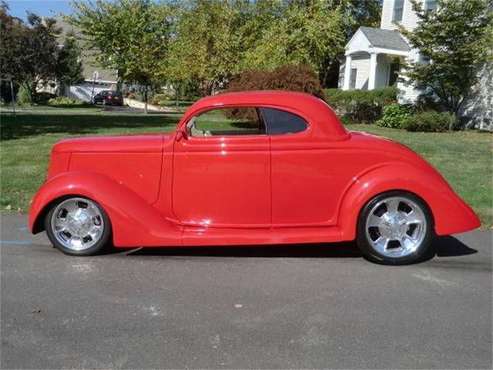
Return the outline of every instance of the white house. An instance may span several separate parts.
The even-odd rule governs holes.
[[[401,93],[400,98],[401,102],[415,102],[419,92],[407,83],[397,81],[397,77],[404,60],[411,62],[418,61],[421,57],[418,50],[412,49],[398,30],[397,23],[411,30],[417,26],[418,18],[412,7],[411,0],[384,0],[383,4],[380,28],[360,27],[347,44],[345,50],[345,61],[341,75],[340,86],[343,90],[358,89],[364,89],[371,90],[396,84]],[[432,10],[436,8],[436,0],[421,0],[425,9]]]
[[[397,79],[403,61],[428,63],[417,49],[412,49],[398,30],[397,23],[412,31],[417,26],[419,19],[414,11],[411,0],[383,0],[383,4],[380,28],[360,27],[347,44],[345,48],[345,61],[341,66],[339,85],[343,90],[358,89],[371,90],[388,86],[396,85],[399,90],[399,102],[404,103],[411,103],[415,102],[420,92],[404,79]],[[461,113],[470,127],[475,126],[481,129],[493,130],[493,73],[491,63],[484,66],[479,72],[479,84],[473,88],[473,94],[465,103]],[[422,7],[426,10],[432,11],[436,9],[437,0],[420,0]]]

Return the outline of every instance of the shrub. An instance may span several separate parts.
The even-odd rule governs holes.
[[[326,100],[336,111],[339,115],[355,123],[373,123],[381,117],[383,107],[390,104],[396,103],[397,99],[397,89],[394,87],[387,87],[387,88],[372,90],[351,90],[345,91],[338,89],[325,89]]]
[[[306,65],[287,65],[278,68],[272,71],[255,70],[242,72],[231,79],[227,90],[229,92],[251,90],[286,90],[304,92],[315,96],[324,99],[324,92],[322,88],[317,74],[312,68]]]
[[[156,94],[152,97],[151,102],[151,104],[163,106],[169,103],[170,100],[173,99],[169,94]]]
[[[382,127],[397,128],[401,128],[403,123],[411,114],[411,109],[409,106],[396,104],[391,104],[383,107],[383,114],[381,118],[375,123]]]
[[[56,95],[51,93],[45,92],[40,92],[35,95],[35,103],[38,104],[47,104],[50,99],[56,98]]]
[[[17,98],[17,103],[20,105],[30,105],[33,103],[28,89],[23,85],[21,85],[18,91]]]
[[[63,96],[59,96],[59,97],[49,99],[48,101],[48,105],[58,107],[70,107],[83,106],[88,104],[80,100],[67,97]]]
[[[450,113],[444,112],[429,111],[426,111],[409,116],[406,118],[401,127],[409,131],[434,132],[442,132],[446,131],[455,127],[456,123],[456,119],[454,115]]]

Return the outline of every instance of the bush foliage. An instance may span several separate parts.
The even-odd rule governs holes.
[[[67,97],[63,96],[59,96],[59,97],[52,98],[48,100],[47,104],[51,106],[60,107],[76,107],[88,105],[88,104],[80,100]]]
[[[26,105],[24,106],[30,105],[33,103],[31,95],[28,89],[23,85],[21,85],[18,91],[17,96],[17,103],[20,105]]]
[[[391,104],[383,107],[383,114],[381,118],[375,123],[382,127],[397,128],[401,128],[406,119],[412,114],[412,110],[409,106],[397,104]]]
[[[443,132],[454,128],[456,124],[456,119],[454,115],[450,113],[444,112],[429,111],[425,111],[408,117],[403,121],[402,127],[408,131],[433,132]]]
[[[286,90],[304,92],[315,96],[322,99],[325,98],[318,76],[312,68],[306,65],[286,65],[270,71],[266,71],[254,70],[243,72],[233,77],[229,83],[227,91],[229,92],[251,90]]]
[[[378,89],[369,91],[367,90],[351,90],[345,91],[338,89],[325,89],[326,100],[336,111],[340,116],[355,123],[373,123],[381,117],[383,108],[388,105],[396,103],[397,99],[397,89],[393,87]]]

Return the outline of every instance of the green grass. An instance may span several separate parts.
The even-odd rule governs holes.
[[[58,140],[72,136],[164,132],[173,130],[179,120],[180,114],[128,114],[117,112],[105,112],[98,108],[65,108],[37,107],[22,110],[16,117],[10,114],[0,114],[1,137],[0,150],[1,180],[0,208],[4,210],[8,209],[25,212],[32,196],[44,180],[51,147]],[[473,131],[445,133],[413,133],[400,130],[383,128],[372,125],[348,125],[348,129],[366,131],[391,138],[401,142],[418,152],[431,163],[443,174],[453,187],[475,210],[479,214],[484,226],[489,228],[493,223],[493,176],[492,135]]]

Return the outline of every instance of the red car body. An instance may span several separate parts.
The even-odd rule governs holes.
[[[403,190],[419,196],[431,210],[435,234],[442,235],[463,232],[479,227],[480,222],[469,206],[457,196],[441,175],[418,155],[406,147],[390,140],[363,133],[347,131],[327,103],[310,95],[288,92],[247,92],[222,94],[201,99],[187,110],[174,133],[149,135],[75,138],[59,142],[53,148],[47,179],[33,199],[29,217],[29,226],[34,234],[43,230],[43,217],[53,202],[68,195],[76,195],[93,199],[103,207],[111,220],[113,244],[117,247],[156,246],[240,245],[350,241],[355,239],[358,216],[365,203],[378,194],[392,190]],[[299,133],[273,136],[268,135],[189,137],[186,132],[186,123],[199,113],[220,107],[269,107],[297,114],[308,123],[307,129]]]

